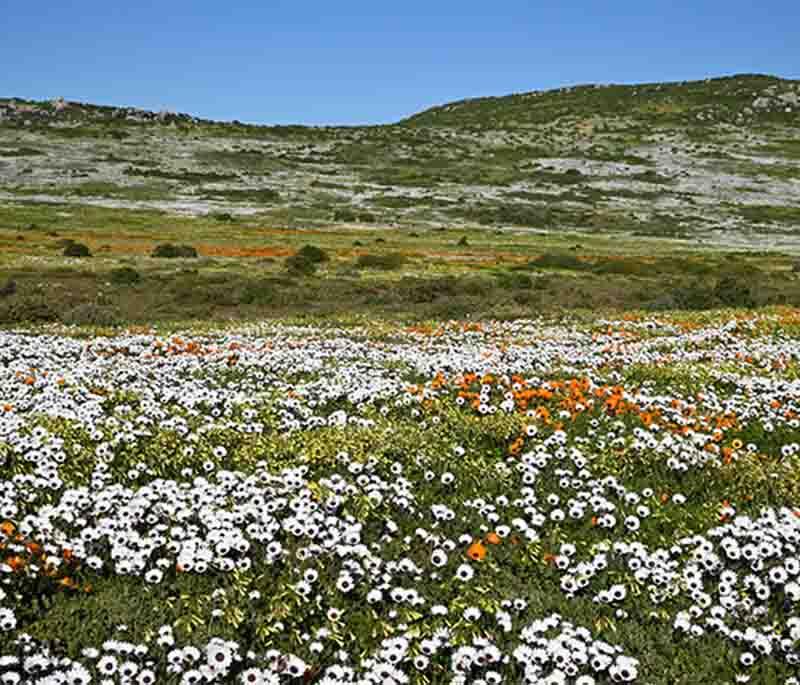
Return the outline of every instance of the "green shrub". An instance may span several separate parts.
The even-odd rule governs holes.
[[[116,268],[111,270],[110,275],[110,281],[116,285],[133,285],[139,283],[141,280],[141,276],[138,271],[133,268],[128,266]]]
[[[368,254],[359,256],[356,263],[357,268],[375,269],[382,270],[397,270],[405,264],[406,260],[404,255],[397,253],[388,253],[386,254]]]
[[[9,279],[0,286],[0,297],[6,297],[14,294],[17,290],[16,281]]]
[[[650,275],[659,268],[658,266],[634,259],[607,259],[598,262],[591,267],[594,272],[598,274],[632,276],[645,276]]]
[[[498,284],[501,288],[512,290],[529,289],[533,287],[533,280],[530,275],[518,272],[511,272],[497,274]]]
[[[115,325],[118,321],[118,317],[112,309],[95,303],[84,303],[72,308],[61,314],[59,318],[65,325],[90,326],[110,326]]]
[[[728,275],[721,278],[714,287],[713,294],[722,306],[729,307],[742,307],[749,308],[755,306],[755,302],[749,285],[742,279],[734,275]]]
[[[64,246],[63,255],[67,257],[83,258],[87,257],[91,257],[91,252],[85,244],[72,241]]]
[[[466,247],[469,245],[468,240],[466,236],[462,236],[459,240],[457,244],[457,246],[462,247]]]
[[[197,250],[193,247],[188,245],[176,245],[169,243],[164,243],[156,246],[151,254],[152,257],[159,258],[197,258],[198,256]]]
[[[300,254],[297,254],[287,257],[284,263],[287,270],[291,275],[300,276],[310,276],[317,272],[317,263]]]
[[[220,222],[233,222],[235,219],[231,213],[227,212],[213,212],[208,215],[210,218]]]
[[[533,261],[529,262],[529,266],[536,268],[553,269],[576,270],[585,270],[591,268],[591,265],[583,261],[572,255],[568,255],[545,253]]]
[[[309,245],[305,245],[295,254],[317,264],[325,262],[329,260],[329,255],[322,249],[316,246]]]
[[[58,312],[41,296],[32,296],[5,301],[0,306],[0,324],[37,323],[53,322],[58,320]]]
[[[264,303],[268,303],[274,298],[275,290],[273,282],[268,280],[249,282],[244,288],[239,299],[243,304]]]

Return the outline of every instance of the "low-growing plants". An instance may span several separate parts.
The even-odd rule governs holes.
[[[287,257],[284,262],[286,269],[291,275],[302,276],[310,276],[316,273],[318,266],[318,262],[302,254],[298,253]]]
[[[142,279],[141,275],[135,268],[128,266],[123,266],[111,270],[109,274],[109,278],[112,283],[116,285],[134,285],[139,283]]]
[[[481,682],[632,683],[659,685],[749,682],[795,685],[800,653],[799,409],[795,389],[800,311],[790,308],[749,312],[477,321],[439,319],[408,325],[317,326],[307,320],[218,330],[205,326],[168,335],[141,328],[111,334],[106,304],[72,313],[83,321],[82,338],[0,332],[0,677],[4,682],[227,683]],[[422,286],[439,291],[441,311],[456,310],[490,278],[399,279],[392,292]],[[254,301],[291,282],[267,277],[251,282]],[[229,273],[203,277],[202,288],[232,291]],[[183,275],[197,287],[202,275]]]
[[[387,271],[400,269],[406,262],[406,257],[399,253],[382,253],[378,254],[365,254],[359,255],[356,261],[356,267],[363,269],[371,269]]]
[[[70,240],[65,245],[63,251],[63,255],[67,257],[81,258],[92,257],[91,252],[88,246],[82,243],[76,242]]]
[[[198,258],[198,251],[193,246],[182,244],[162,243],[154,247],[151,256],[155,258]]]

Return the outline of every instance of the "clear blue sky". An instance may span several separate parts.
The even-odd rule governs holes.
[[[70,100],[181,111],[209,118],[264,123],[345,124],[391,122],[432,105],[466,97],[503,94],[589,82],[618,83],[692,79],[746,72],[800,78],[800,0],[692,0],[635,0],[538,2],[534,0],[456,1],[446,0],[327,0],[323,2],[286,1],[136,0],[125,2],[90,0],[30,2],[0,1],[0,95],[44,99],[61,95]]]

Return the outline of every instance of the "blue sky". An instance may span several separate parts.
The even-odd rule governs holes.
[[[800,4],[797,0],[668,2],[641,0],[579,2],[407,0],[391,3],[379,0],[213,2],[209,0],[141,0],[124,4],[97,0],[43,3],[0,1],[0,95],[42,99],[58,96],[97,103],[182,111],[209,118],[264,123],[343,124],[391,122],[432,105],[467,97],[504,94],[581,83],[624,83],[692,79],[746,72],[800,78]]]

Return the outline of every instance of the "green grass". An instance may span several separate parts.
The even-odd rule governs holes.
[[[368,232],[364,229],[292,228],[276,226],[269,214],[232,218],[177,216],[155,211],[118,210],[84,206],[15,203],[0,205],[0,277],[17,282],[16,293],[0,299],[0,318],[5,325],[105,316],[97,307],[117,323],[248,320],[297,316],[333,320],[357,311],[382,319],[418,321],[434,318],[515,318],[537,313],[591,308],[611,312],[657,308],[712,309],[720,306],[800,305],[800,280],[791,273],[792,258],[778,254],[732,253],[677,246],[674,240],[647,239],[645,255],[641,238],[615,238],[608,235],[507,233],[495,234],[482,229]],[[287,277],[283,259],[309,244],[329,255],[314,275]],[[157,260],[149,256],[156,245],[164,242],[192,245],[201,257],[194,260]],[[94,256],[77,262],[61,256],[65,239],[85,243]],[[129,282],[116,276],[121,266],[133,269],[140,277]]]

